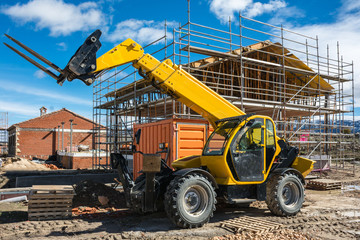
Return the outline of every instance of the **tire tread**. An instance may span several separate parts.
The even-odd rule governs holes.
[[[209,222],[209,219],[213,216],[213,212],[217,208],[215,207],[216,201],[216,195],[213,184],[204,175],[193,173],[183,176],[178,176],[173,179],[168,186],[165,194],[164,205],[165,211],[169,219],[176,225],[182,228],[195,228],[203,226],[205,223]],[[195,224],[193,223],[187,222],[182,218],[177,205],[177,196],[179,193],[182,184],[192,179],[196,179],[208,182],[211,187],[211,190],[213,194],[214,198],[211,214],[207,218],[201,222]]]
[[[280,202],[279,204],[278,188],[281,182],[285,179],[290,176],[298,178],[297,176],[291,173],[287,173],[283,174],[276,174],[272,176],[269,180],[267,184],[266,191],[266,199],[265,201],[269,209],[274,215],[281,216],[293,216],[297,214],[300,210],[296,211],[297,212],[290,213],[286,211],[282,208]],[[304,188],[302,184],[301,185],[301,190],[303,194],[302,194],[304,197]],[[301,180],[299,179],[299,180],[301,184]],[[302,201],[304,200],[303,198]]]

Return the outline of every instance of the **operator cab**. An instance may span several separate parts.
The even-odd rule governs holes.
[[[209,156],[223,156],[234,180],[240,184],[243,183],[256,183],[263,182],[266,178],[268,172],[275,155],[277,147],[276,143],[274,123],[268,117],[264,116],[245,115],[240,117],[224,119],[218,122],[218,126],[210,136],[204,148],[202,156],[203,158]]]

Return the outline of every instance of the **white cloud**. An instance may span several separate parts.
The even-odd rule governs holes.
[[[286,7],[286,3],[284,1],[280,0],[272,0],[268,2],[270,3],[265,3],[257,2],[253,3],[251,7],[245,12],[248,17],[254,17],[267,13],[273,12],[279,9]]]
[[[62,51],[66,51],[68,47],[67,48],[67,44],[65,42],[61,42],[56,44],[58,46],[58,50]]]
[[[286,6],[288,7],[281,8],[277,10],[277,11],[273,13],[271,19],[269,19],[268,23],[274,25],[279,25],[284,24],[285,21],[287,23],[287,27],[290,28],[294,25],[287,20],[291,20],[291,21],[296,23],[299,18],[301,18],[305,17],[305,12],[301,9],[300,9],[295,6]]]
[[[41,79],[47,76],[46,75],[42,70],[37,70],[36,72],[35,70],[34,76],[39,79]]]
[[[360,54],[358,54],[358,49],[360,49],[360,2],[356,0],[344,0],[343,5],[339,10],[335,22],[329,23],[308,24],[301,26],[293,27],[290,29],[308,36],[319,36],[319,50],[321,56],[326,56],[326,52],[327,44],[329,44],[330,54],[330,58],[337,59],[337,50],[336,52],[337,41],[339,41],[340,47],[340,56],[344,56],[344,61],[350,63],[354,59],[355,96],[355,107],[360,107],[360,94],[356,94],[360,92],[360,78],[359,74],[360,72],[358,66],[360,66]],[[345,94],[351,94],[352,88],[351,83],[344,83],[344,90]],[[350,99],[346,100],[350,102]],[[348,75],[347,77],[352,77]]]
[[[98,27],[103,30],[103,40],[117,43],[128,38],[132,38],[142,44],[146,44],[156,40],[163,36],[165,26],[164,21],[143,20],[135,19],[128,19],[114,24],[115,28],[112,30],[109,24],[112,24],[113,18],[112,14],[117,10],[111,7],[107,14],[101,11],[101,8],[105,6],[102,1],[98,2],[94,2],[90,1],[79,4],[67,3],[62,0],[31,0],[26,3],[17,3],[14,5],[1,6],[0,12],[11,17],[15,21],[21,24],[34,24],[36,30],[49,29],[50,35],[55,37],[63,35],[63,36],[70,35],[75,32],[80,31],[86,32]],[[64,41],[57,43],[59,51],[67,51],[67,45]],[[168,27],[174,27],[178,24],[176,22],[167,22]]]
[[[344,120],[353,120],[353,116],[351,115],[344,115]],[[356,121],[360,121],[360,115],[356,116],[355,114],[354,119]]]
[[[286,4],[284,0],[271,0],[267,3],[255,2],[252,0],[210,0],[210,11],[214,13],[217,18],[223,22],[229,21],[229,16],[232,19],[236,19],[240,10],[244,16],[245,15],[249,17],[255,17],[267,13],[274,12],[279,9],[286,7]]]
[[[0,100],[0,111],[4,112],[8,112],[22,115],[29,116],[36,116],[38,113],[39,109],[33,105],[31,105],[15,102],[8,101],[4,101]]]
[[[359,11],[360,9],[360,1],[356,0],[343,0],[344,3],[342,7],[341,12],[346,13],[348,13],[352,11]]]
[[[49,29],[52,36],[69,35],[74,32],[79,31],[85,31],[96,28],[105,22],[105,15],[99,10],[100,6],[94,2],[85,2],[77,5],[69,3],[66,3],[62,0],[32,0],[24,4],[18,3],[14,5],[2,7],[1,12],[11,17],[15,20],[21,23],[35,23],[35,27],[40,30],[47,28]]]
[[[58,100],[58,101],[63,102],[67,102],[79,104],[81,105],[92,106],[92,101],[86,100],[82,98],[75,97],[70,95],[66,95],[62,93],[57,93],[53,91],[49,91],[43,90],[25,85],[21,85],[17,83],[11,83],[11,81],[0,81],[0,89],[2,89],[6,91],[15,92],[22,94],[34,95],[35,96]]]
[[[141,44],[145,44],[150,43],[164,36],[165,32],[165,26],[163,21],[159,22],[151,20],[130,19],[117,23],[114,31],[110,33],[104,34],[106,40],[113,42],[118,42],[128,39],[126,38],[131,38]],[[177,24],[174,22],[168,22],[167,25],[170,26],[174,26]]]

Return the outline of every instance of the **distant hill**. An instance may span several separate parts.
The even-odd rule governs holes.
[[[356,121],[355,122],[355,132],[358,133],[360,132],[360,120]]]
[[[354,123],[355,127],[355,131],[356,133],[360,132],[360,120],[354,122],[355,124]],[[349,120],[344,120],[344,125],[349,126],[351,126],[353,122]]]
[[[355,129],[355,133],[360,133],[360,120],[358,120],[354,122],[355,124],[354,123]],[[344,120],[343,125],[346,126],[352,126],[353,122],[350,120]],[[317,132],[318,132],[318,130],[314,130],[318,127],[316,126],[312,126],[310,130]],[[335,120],[334,125],[338,125],[340,122],[341,121],[336,121]],[[307,127],[309,126],[305,125],[301,128],[304,129],[304,130],[309,128]],[[333,131],[334,133],[339,131],[339,129],[333,129]],[[324,124],[324,122],[322,119],[322,124]],[[315,121],[315,123],[317,123],[320,121]],[[296,128],[293,129],[296,130]]]

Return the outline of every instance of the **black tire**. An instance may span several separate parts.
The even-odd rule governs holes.
[[[173,223],[182,228],[193,228],[200,227],[207,223],[212,216],[215,209],[216,199],[216,194],[210,181],[203,175],[193,173],[182,177],[175,177],[170,183],[167,188],[164,201],[165,211]]]
[[[273,175],[269,180],[267,184],[266,191],[266,202],[268,207],[273,214],[280,216],[292,216],[297,214],[300,210],[303,204],[304,200],[304,187],[300,179],[295,175],[291,173],[286,173],[282,175]]]

